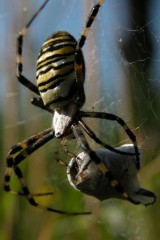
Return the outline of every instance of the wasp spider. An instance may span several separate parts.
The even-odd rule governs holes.
[[[121,118],[109,113],[95,112],[87,112],[79,111],[85,102],[84,84],[85,76],[85,65],[82,50],[89,32],[90,28],[98,13],[100,8],[104,2],[104,0],[99,0],[97,4],[92,9],[86,22],[86,24],[78,41],[68,32],[61,31],[53,33],[43,44],[37,60],[37,70],[36,74],[37,82],[37,87],[22,74],[23,66],[22,55],[23,39],[27,32],[29,27],[40,12],[44,8],[48,1],[46,0],[19,34],[17,40],[17,75],[18,81],[31,91],[37,96],[32,99],[32,104],[50,112],[53,114],[53,122],[52,127],[42,131],[16,144],[9,150],[7,158],[7,164],[4,187],[5,191],[14,193],[25,196],[31,205],[39,208],[58,213],[75,215],[82,214],[86,214],[89,212],[77,212],[71,213],[44,206],[38,203],[34,197],[35,195],[30,193],[29,189],[25,183],[23,175],[19,165],[24,159],[50,140],[54,138],[63,138],[72,134],[75,139],[79,142],[82,148],[98,166],[109,181],[112,187],[116,189],[117,192],[121,194],[122,198],[126,199],[132,202],[135,202],[120,184],[112,175],[107,166],[103,163],[94,150],[91,149],[84,136],[82,129],[97,143],[110,150],[119,154],[135,155],[136,159],[136,165],[137,169],[140,168],[138,147],[137,146],[136,137]],[[114,148],[102,142],[88,126],[83,122],[82,118],[97,118],[115,121],[121,125],[133,143],[134,147],[134,153],[127,153]],[[18,192],[10,188],[10,181],[12,168],[22,187],[22,192]],[[88,163],[85,163],[78,172],[77,177],[87,168]]]

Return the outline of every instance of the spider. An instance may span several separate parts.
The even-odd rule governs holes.
[[[35,200],[35,196],[40,196],[52,194],[53,193],[46,193],[32,194],[25,182],[22,172],[18,165],[31,154],[49,141],[54,138],[59,138],[63,139],[69,136],[76,139],[85,153],[89,155],[90,159],[95,162],[113,187],[123,198],[135,203],[135,200],[131,198],[118,181],[114,178],[109,169],[98,156],[95,151],[91,149],[85,138],[83,131],[87,133],[96,143],[118,154],[131,155],[136,157],[136,168],[140,169],[139,154],[136,138],[130,129],[126,124],[123,119],[113,114],[100,112],[85,112],[80,110],[85,102],[84,84],[85,76],[85,65],[82,50],[89,32],[91,26],[95,19],[104,0],[100,0],[92,8],[80,37],[78,41],[68,32],[61,31],[53,33],[43,44],[37,60],[37,69],[36,74],[37,82],[37,86],[35,85],[23,75],[23,63],[22,59],[23,39],[27,32],[29,27],[40,12],[45,6],[49,0],[45,0],[44,2],[27,24],[20,32],[17,38],[17,80],[36,95],[31,101],[33,105],[52,113],[53,117],[52,127],[35,134],[28,138],[14,145],[9,151],[7,157],[7,164],[4,183],[4,187],[5,191],[20,195],[25,196],[29,203],[35,207],[57,213],[72,215],[87,214],[90,212],[70,212],[58,210],[53,208],[41,205]],[[114,148],[100,140],[96,135],[85,123],[81,118],[95,118],[104,119],[117,122],[125,131],[133,143],[134,149],[134,153],[130,153]],[[12,170],[13,170],[19,181],[23,192],[19,192],[11,189],[10,182]],[[89,164],[91,162],[85,162],[77,174],[77,178],[82,174]]]

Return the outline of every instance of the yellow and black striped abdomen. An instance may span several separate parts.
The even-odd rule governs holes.
[[[45,106],[51,106],[53,109],[60,108],[68,103],[73,100],[77,98],[77,86],[76,81],[74,64],[75,56],[75,51],[77,42],[69,33],[65,32],[56,32],[51,35],[44,43],[41,48],[40,54],[39,54],[37,62],[37,70],[36,75],[38,88],[43,101]],[[83,73],[84,71],[84,63],[83,65]]]

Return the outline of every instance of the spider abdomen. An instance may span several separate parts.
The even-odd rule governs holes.
[[[75,52],[77,41],[69,33],[65,32],[56,32],[51,35],[43,44],[37,61],[37,73],[36,71],[38,89],[42,98],[44,105],[49,106],[55,109],[60,108],[73,100],[77,100],[77,87],[76,80],[74,63],[75,57]]]

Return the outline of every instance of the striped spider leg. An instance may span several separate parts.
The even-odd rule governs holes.
[[[33,135],[30,137],[14,145],[9,151],[7,157],[7,166],[5,176],[4,187],[5,191],[14,193],[15,194],[21,195],[25,196],[27,194],[12,190],[11,191],[10,185],[10,181],[12,170],[14,170],[18,169],[17,171],[19,171],[18,164],[28,156],[36,150],[43,145],[52,138],[54,137],[52,128],[44,130],[43,131]],[[24,181],[22,177],[20,177],[21,173],[18,175],[18,179],[20,179],[20,181],[24,186]],[[26,186],[22,187],[25,193]]]
[[[135,150],[134,154],[136,157],[136,168],[139,169],[140,169],[140,165],[139,150],[137,145],[137,141],[135,136],[131,130],[127,125],[123,119],[115,115],[110,113],[100,112],[88,112],[80,111],[79,114],[80,114],[80,118],[96,118],[103,119],[111,121],[114,121],[118,123],[124,130],[130,139],[133,143],[134,149]],[[93,139],[94,137],[94,133],[92,132],[91,134],[90,130],[85,123],[82,120],[78,122],[82,125],[83,125],[83,128],[85,128],[86,133],[88,128],[88,133]],[[108,144],[108,146],[105,146],[101,141],[100,144],[104,146],[106,148],[112,151],[113,151]],[[128,152],[126,153],[127,155],[129,154],[133,155],[133,153],[128,153]],[[125,152],[123,150],[122,153],[123,154],[125,155]],[[116,153],[116,148],[115,151]],[[95,140],[96,142],[96,139]]]
[[[22,49],[23,51],[23,39],[26,34],[28,30],[28,29],[36,17],[45,6],[49,0],[45,0],[45,1],[40,7],[38,10],[33,16],[24,28],[20,31],[18,36],[17,39],[17,56],[16,60],[17,66],[17,78],[20,83],[24,86],[30,90],[34,93],[38,95],[40,95],[39,90],[38,92],[38,87],[29,80],[22,74],[23,68]]]
[[[83,58],[81,54],[81,50],[83,47],[87,38],[88,34],[90,30],[90,28],[92,24],[93,23],[96,16],[97,15],[100,8],[104,2],[106,0],[99,0],[97,4],[92,8],[90,15],[89,15],[82,33],[80,38],[78,42],[77,42],[75,54],[75,70],[76,78],[78,89],[78,94],[79,98],[78,101],[79,107],[82,107],[84,105],[85,101],[84,87],[83,85],[84,81],[83,66]]]

